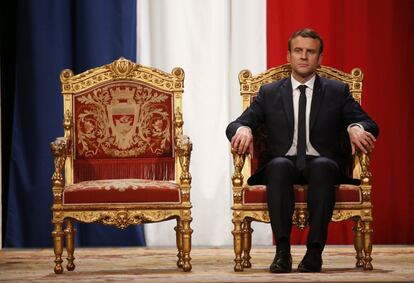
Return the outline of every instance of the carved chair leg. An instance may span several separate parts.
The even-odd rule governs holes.
[[[180,219],[178,217],[177,220],[177,226],[174,228],[176,232],[176,243],[178,251],[177,255],[178,259],[177,261],[177,265],[179,268],[183,268],[183,243],[182,230],[183,226]]]
[[[234,271],[243,271],[242,260],[241,256],[242,250],[242,236],[241,221],[237,220],[233,220],[234,228],[232,232],[234,241],[234,247],[235,257],[234,261],[235,261]]]
[[[52,236],[54,241],[54,245],[55,261],[54,259],[55,265],[54,272],[57,274],[61,274],[63,271],[62,262],[63,262],[62,258],[63,246],[63,239],[64,233],[62,230],[62,223],[55,223],[54,225],[54,229],[52,233]]]
[[[369,221],[363,221],[363,230],[362,228],[364,247],[364,264],[363,269],[366,270],[372,270],[373,268],[371,261],[372,261],[371,255],[372,249],[372,233],[373,231],[371,223],[373,222]]]
[[[74,248],[75,250],[74,241],[76,231],[73,226],[73,222],[72,219],[67,219],[66,224],[66,229],[64,230],[66,237],[67,260],[68,261],[67,266],[67,270],[72,272],[75,268],[74,259]]]
[[[183,257],[182,255],[183,263],[183,270],[186,272],[190,271],[192,268],[190,261],[191,259],[190,255],[191,247],[191,236],[193,231],[190,227],[190,225],[191,219],[187,220],[182,220],[182,231],[181,229],[182,237],[182,241],[183,247],[182,245],[183,253]]]
[[[363,245],[362,230],[363,228],[361,219],[359,217],[355,219],[354,220],[355,223],[353,228],[354,234],[354,247],[356,251],[356,261],[357,259],[356,266],[357,268],[365,266],[364,265],[362,249],[363,251]]]
[[[250,252],[251,248],[252,236],[253,229],[251,229],[251,221],[246,219],[243,222],[242,230],[243,236],[242,235],[243,243],[243,267],[246,268],[251,268],[251,264],[250,259],[251,259]]]

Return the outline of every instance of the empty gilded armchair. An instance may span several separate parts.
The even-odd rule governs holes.
[[[62,70],[61,77],[64,111],[64,136],[56,139],[51,144],[55,168],[52,178],[53,201],[52,215],[55,262],[55,273],[63,273],[62,258],[64,243],[67,251],[67,270],[74,270],[74,221],[112,225],[122,229],[130,225],[176,219],[177,223],[175,230],[178,253],[177,265],[185,271],[191,271],[190,257],[192,229],[190,227],[192,206],[190,200],[191,178],[189,169],[192,144],[189,138],[183,134],[182,99],[184,79],[184,71],[180,68],[174,68],[170,74],[157,69],[136,64],[124,58],[120,58],[112,63],[74,75],[71,70]]]

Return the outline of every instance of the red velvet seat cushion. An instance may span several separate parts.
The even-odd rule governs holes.
[[[359,186],[344,184],[340,184],[342,185],[337,186],[336,197],[336,203],[353,203],[357,204],[362,203],[362,198],[361,191]],[[257,185],[255,186],[251,186],[244,188],[242,196],[242,203],[245,204],[260,205],[267,204],[266,185]],[[295,195],[295,199],[296,203],[306,203],[307,197],[307,186],[294,185],[294,189]]]
[[[123,204],[132,203],[181,203],[179,185],[175,183],[167,181],[159,181],[139,179],[107,179],[105,180],[96,180],[79,182],[66,187],[63,193],[63,204],[96,204],[100,203],[107,204],[115,204],[119,203]]]

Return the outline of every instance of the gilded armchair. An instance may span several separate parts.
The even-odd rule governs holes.
[[[234,168],[234,173],[232,177],[233,195],[233,214],[232,221],[234,225],[233,235],[234,239],[235,262],[234,271],[240,271],[251,267],[250,256],[253,229],[251,227],[251,221],[270,222],[267,206],[266,186],[262,185],[252,186],[247,185],[246,181],[259,165],[261,157],[265,149],[264,134],[263,130],[258,130],[254,135],[254,150],[253,155],[247,154],[239,154],[232,149]],[[372,239],[372,215],[371,192],[371,174],[369,170],[370,160],[368,155],[357,152],[356,156],[349,156],[349,176],[360,181],[360,185],[340,184],[336,189],[336,203],[332,218],[336,222],[350,219],[354,220],[354,245],[356,252],[356,267],[362,267],[365,271],[373,268],[371,263]],[[243,102],[243,110],[247,108],[255,97],[261,85],[267,83],[277,81],[290,75],[290,64],[281,65],[254,76],[247,70],[242,70],[239,75],[240,89]],[[317,71],[319,75],[347,83],[356,102],[361,103],[363,73],[359,68],[353,69],[350,74],[322,65]],[[295,185],[295,210],[293,216],[293,224],[302,230],[308,225],[308,216],[306,200],[307,189],[305,185]]]
[[[184,71],[180,68],[174,68],[170,74],[157,69],[143,66],[121,58],[112,63],[74,75],[70,69],[63,70],[60,77],[62,86],[64,113],[64,136],[50,143],[54,159],[54,172],[52,178],[52,186],[53,198],[52,215],[55,262],[54,273],[63,273],[62,256],[64,245],[67,251],[67,270],[74,271],[74,240],[75,234],[74,221],[112,225],[122,229],[130,225],[176,219],[175,235],[178,252],[177,266],[185,271],[191,271],[190,257],[192,229],[190,227],[192,206],[190,200],[191,178],[189,169],[192,144],[189,138],[183,134],[182,102]]]

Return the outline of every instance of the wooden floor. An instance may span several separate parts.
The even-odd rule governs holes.
[[[374,246],[373,253],[373,259],[374,271],[365,271],[354,268],[354,251],[352,246],[327,246],[323,255],[324,263],[322,273],[306,274],[296,272],[296,268],[305,251],[303,246],[293,246],[292,251],[295,272],[287,274],[272,274],[268,272],[268,267],[274,256],[274,247],[255,247],[252,251],[252,268],[236,274],[233,270],[233,251],[232,247],[208,248],[193,247],[191,254],[193,268],[191,272],[185,273],[175,267],[176,255],[175,248],[80,248],[75,251],[76,271],[55,275],[53,271],[54,263],[53,249],[6,249],[0,250],[0,282],[156,282],[166,282],[170,283],[181,282],[302,282],[307,281],[330,282],[414,282],[414,246]]]

